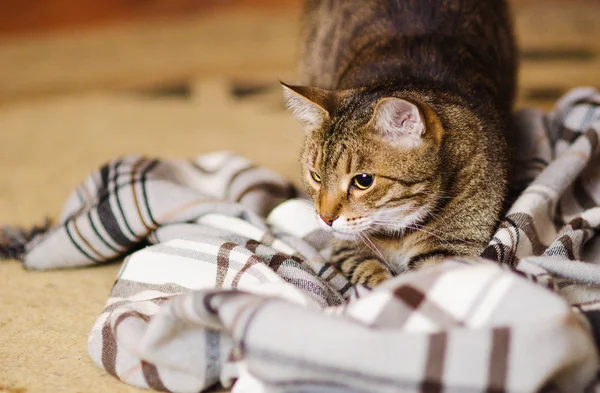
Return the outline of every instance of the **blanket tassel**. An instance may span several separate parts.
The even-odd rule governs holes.
[[[27,229],[9,226],[0,227],[0,260],[9,259],[13,259],[22,260],[25,255],[27,246],[34,238],[49,231],[51,227],[51,220],[47,218],[44,224]]]

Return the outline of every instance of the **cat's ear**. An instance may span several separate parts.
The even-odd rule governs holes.
[[[287,107],[297,119],[301,121],[307,130],[316,128],[329,119],[331,113],[334,109],[335,101],[335,92],[314,87],[304,86],[293,86],[280,82],[283,88],[284,99]]]
[[[423,138],[426,130],[424,119],[416,104],[398,98],[392,97],[387,97],[382,99],[376,104],[373,116],[370,123],[376,129],[387,139],[400,146],[408,148],[413,148],[417,147],[423,142]]]

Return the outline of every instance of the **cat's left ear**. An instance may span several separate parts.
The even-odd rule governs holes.
[[[314,87],[304,86],[293,86],[280,82],[283,88],[285,104],[295,117],[301,121],[307,131],[318,127],[326,121],[330,119],[332,113],[335,108],[336,96],[334,91],[327,90]]]
[[[393,97],[386,97],[377,102],[372,119],[369,123],[377,129],[385,138],[398,145],[407,148],[416,148],[422,144],[426,130],[425,123],[423,116],[417,105],[405,100]]]

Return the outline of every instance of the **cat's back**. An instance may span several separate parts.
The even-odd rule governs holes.
[[[362,87],[379,79],[402,77],[415,80],[431,80],[439,84],[469,83],[468,78],[473,78],[485,84],[510,86],[514,84],[516,68],[515,49],[508,6],[504,0],[306,0],[303,21],[303,49],[299,68],[305,84],[331,89]],[[515,92],[506,88],[502,95],[509,96]],[[462,86],[468,89],[473,86]]]

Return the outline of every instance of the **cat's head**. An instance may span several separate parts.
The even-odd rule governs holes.
[[[289,110],[301,121],[306,137],[301,160],[303,181],[307,191],[313,200],[319,220],[324,227],[332,230],[338,238],[355,239],[361,234],[384,233],[401,233],[407,228],[417,225],[433,213],[442,195],[442,162],[440,148],[444,132],[439,119],[429,106],[413,98],[402,98],[358,90],[335,91],[303,86],[291,86],[283,84],[285,100]]]

